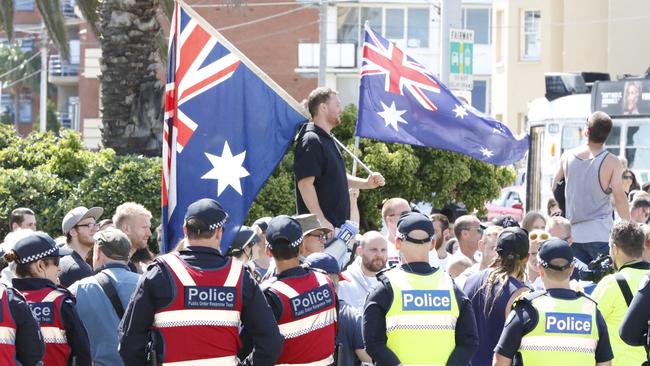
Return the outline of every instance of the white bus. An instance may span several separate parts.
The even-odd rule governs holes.
[[[619,81],[601,81],[594,84],[591,94],[575,94],[557,98],[550,102],[545,98],[538,98],[529,104],[528,117],[531,141],[528,159],[526,179],[526,207],[528,211],[537,210],[545,212],[548,199],[552,197],[551,186],[553,177],[559,167],[560,157],[564,151],[586,143],[584,132],[587,117],[594,111],[600,110],[609,114],[613,121],[613,129],[604,145],[606,149],[617,156],[626,158],[629,168],[633,170],[640,185],[650,180],[650,79],[627,79]]]

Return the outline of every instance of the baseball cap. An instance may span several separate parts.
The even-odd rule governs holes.
[[[499,215],[492,220],[492,224],[505,228],[514,227],[520,227],[519,223],[515,220],[513,216],[509,215]]]
[[[311,254],[305,258],[305,263],[309,265],[310,268],[314,268],[319,269],[329,274],[335,274],[339,275],[339,280],[347,280],[342,274],[338,262],[331,254],[327,253],[318,252]]]
[[[89,209],[83,206],[79,206],[69,211],[64,217],[62,224],[62,230],[64,235],[67,235],[71,229],[84,219],[92,217],[97,221],[104,211],[104,209],[100,207],[93,207]]]
[[[128,237],[120,230],[113,227],[109,227],[104,230],[99,232],[94,235],[94,239],[97,244],[99,249],[108,257],[112,259],[128,261],[131,248],[131,243]]]
[[[189,205],[186,212],[184,220],[186,223],[191,219],[197,219],[204,225],[203,230],[215,230],[224,226],[227,221],[229,216],[218,202],[212,199],[204,198],[196,201]]]
[[[418,212],[408,212],[400,216],[397,225],[397,231],[398,229],[397,237],[402,240],[417,244],[430,243],[434,236],[434,230],[433,225],[428,216]],[[424,231],[427,235],[427,237],[423,239],[415,239],[409,236],[412,232],[417,230]]]
[[[507,227],[501,232],[497,238],[496,251],[500,257],[507,257],[510,255],[517,256],[521,259],[527,257],[529,250],[529,240],[528,235],[525,230],[517,226],[518,227]]]
[[[557,238],[552,238],[542,243],[538,252],[539,262],[544,268],[549,268],[554,270],[561,271],[568,269],[572,263],[574,258],[572,250],[567,241]],[[554,265],[549,262],[555,259],[564,259],[568,262],[563,266]]]
[[[250,227],[242,225],[239,230],[232,242],[227,252],[227,255],[232,255],[243,250],[247,246],[256,244],[260,239],[256,234],[254,230]]]
[[[13,249],[17,255],[16,263],[25,264],[30,263],[46,257],[61,257],[72,254],[72,250],[68,248],[61,248],[57,246],[54,240],[48,234],[41,232],[34,232],[18,240],[15,244]]]
[[[286,215],[281,215],[273,218],[269,223],[266,233],[266,237],[268,244],[271,249],[275,246],[285,244],[295,247],[299,246],[302,242],[303,237],[301,225],[297,220]]]
[[[315,231],[319,230],[326,234],[330,233],[332,230],[323,226],[318,219],[317,215],[313,214],[304,214],[295,216],[294,217],[300,224],[303,231],[303,236]]]

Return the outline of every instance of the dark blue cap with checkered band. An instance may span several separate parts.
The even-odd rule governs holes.
[[[228,220],[229,216],[218,202],[212,199],[204,198],[196,201],[188,206],[184,219],[186,223],[191,219],[198,219],[204,226],[204,230],[215,230],[223,227]]]
[[[17,255],[16,263],[25,264],[30,263],[46,257],[60,257],[72,254],[72,250],[68,248],[59,248],[51,237],[45,233],[39,232],[34,232],[22,238],[16,242],[13,249]]]
[[[417,244],[430,243],[434,236],[435,232],[430,218],[423,214],[418,212],[409,212],[400,216],[397,226],[397,237],[402,240]],[[427,237],[422,239],[411,238],[410,233],[417,230],[424,231],[427,235]]]

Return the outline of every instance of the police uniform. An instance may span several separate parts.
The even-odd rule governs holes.
[[[45,350],[45,346],[43,338],[41,334],[39,325],[33,317],[25,299],[19,292],[0,283],[0,364],[7,365],[19,363],[23,365],[33,365],[42,360]]]
[[[363,331],[366,350],[376,363],[381,365],[416,364],[439,365],[468,365],[478,346],[478,332],[471,304],[464,294],[457,288],[447,273],[432,267],[426,262],[411,262],[379,272],[377,276],[380,282],[369,294],[364,307]],[[426,245],[430,244],[434,234],[432,223],[425,215],[413,212],[403,215],[398,222],[398,237],[402,240],[417,244]],[[415,239],[409,236],[415,230],[426,232],[427,239]]]
[[[265,289],[264,293],[279,325],[280,332],[284,338],[284,344],[281,355],[277,362],[278,365],[299,365],[322,366],[333,364],[334,360],[335,342],[337,326],[337,312],[335,288],[326,274],[319,271],[315,271],[297,266],[283,271],[270,281],[264,284]],[[295,248],[302,244],[302,230],[300,224],[294,219],[283,215],[272,219],[268,226],[266,235],[271,251],[281,245],[287,245]]]
[[[514,303],[514,310],[510,313],[495,352],[512,360],[519,351],[524,366],[547,365],[552,362],[562,365],[586,365],[610,361],[613,357],[605,322],[597,307],[597,303],[587,296],[568,288],[552,288],[525,295]],[[567,271],[574,257],[567,242],[560,239],[551,239],[542,244],[538,254],[540,265],[558,271]],[[565,259],[567,264],[561,267],[551,264],[551,259]]]
[[[69,291],[56,285],[47,278],[13,278],[12,285],[23,294],[29,305],[33,315],[39,324],[45,343],[45,353],[43,359],[44,365],[65,366],[74,362],[77,366],[92,366],[92,361],[88,336],[84,326],[76,311],[74,297]],[[43,233],[34,233],[17,241],[14,247],[17,257],[17,263],[22,264],[32,263],[44,258],[59,257],[71,254],[72,250],[65,248],[59,248],[51,237]]]
[[[125,365],[147,365],[147,344],[154,344],[158,364],[215,365],[237,365],[236,355],[241,343],[239,332],[241,326],[247,329],[252,336],[255,347],[253,361],[257,365],[273,365],[278,356],[282,340],[276,323],[260,289],[247,271],[243,270],[240,262],[222,255],[219,250],[204,246],[193,246],[191,239],[188,247],[181,252],[161,256],[150,266],[140,282],[128,306],[120,328],[120,353]],[[221,206],[214,200],[202,199],[190,205],[184,219],[198,219],[208,231],[222,228],[228,217]]]

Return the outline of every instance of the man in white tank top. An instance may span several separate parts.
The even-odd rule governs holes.
[[[612,129],[612,120],[605,112],[596,111],[587,119],[585,133],[587,144],[565,152],[562,156],[560,167],[553,180],[553,190],[562,179],[566,180],[565,197],[566,201],[565,216],[571,222],[574,241],[573,250],[575,257],[585,263],[589,263],[601,253],[607,254],[609,250],[608,245],[609,232],[613,224],[613,210],[612,203],[622,220],[630,220],[628,203],[623,187],[622,181],[623,165],[617,157],[604,149],[604,144]]]

